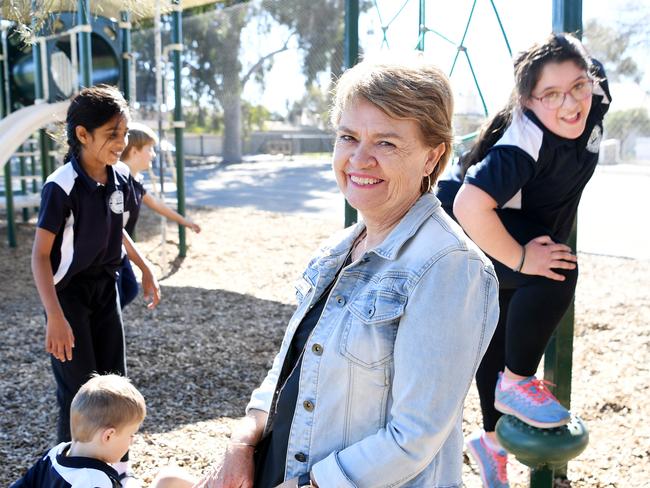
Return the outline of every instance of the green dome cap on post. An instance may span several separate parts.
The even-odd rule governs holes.
[[[589,435],[586,427],[579,417],[573,416],[567,425],[554,428],[542,429],[531,426],[510,415],[504,415],[498,421],[496,427],[496,435],[502,446],[510,453],[514,455],[519,462],[534,469],[545,467],[552,469],[559,468],[584,451],[589,441]]]

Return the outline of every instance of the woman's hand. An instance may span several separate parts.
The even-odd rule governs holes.
[[[263,411],[255,409],[250,409],[246,416],[240,419],[234,427],[230,441],[221,462],[216,464],[212,472],[202,479],[194,488],[252,488],[254,480],[254,454],[255,446],[260,441],[268,415]]]
[[[554,269],[566,269],[571,270],[576,268],[577,258],[568,245],[555,243],[549,236],[545,235],[533,239],[526,244],[525,249],[525,259],[520,273],[543,276],[558,281],[564,281],[566,277],[552,270]]]
[[[252,488],[254,479],[254,461],[253,459],[254,447],[242,444],[231,443],[227,448],[223,458],[213,469],[213,471],[196,484],[194,488]]]
[[[46,352],[51,354],[57,359],[62,362],[72,360],[72,350],[74,347],[74,334],[69,324],[64,315],[53,314],[48,316],[47,321],[45,344]]]

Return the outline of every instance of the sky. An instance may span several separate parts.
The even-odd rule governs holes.
[[[489,112],[497,111],[506,101],[512,87],[512,61],[491,4],[489,0],[477,0],[473,16],[464,43]],[[419,2],[415,0],[377,0],[377,6],[361,16],[359,23],[360,44],[365,52],[376,54],[386,50],[412,50],[416,47]],[[425,56],[449,73],[467,22],[474,0],[456,0],[452,2],[437,0],[428,0],[426,6],[426,25],[453,42],[448,42],[430,31],[425,38]],[[552,30],[552,0],[494,0],[513,54],[524,49],[537,40],[542,39]],[[287,105],[304,94],[304,78],[293,75],[300,72],[299,58],[294,48],[275,56],[273,69],[266,75],[264,88],[251,84],[247,85],[244,97],[271,110],[282,114],[286,113]],[[466,57],[460,55],[450,78],[456,92],[456,111],[481,113],[483,109]],[[610,23],[617,19],[628,0],[583,0],[583,23],[594,16],[603,23]],[[260,49],[271,49],[269,40],[263,41],[251,31],[246,42],[258,43]],[[287,32],[277,29],[277,42],[282,43]],[[382,39],[382,26],[389,25],[386,31],[387,43]],[[640,0],[641,5],[647,3],[650,9],[650,0]],[[290,47],[295,47],[295,42],[290,42]]]

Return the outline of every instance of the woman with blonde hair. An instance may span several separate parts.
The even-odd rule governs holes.
[[[219,487],[312,487],[462,487],[462,406],[472,378],[494,330],[498,314],[496,277],[491,263],[443,210],[431,190],[451,153],[453,100],[448,80],[439,69],[420,61],[408,63],[364,62],[345,72],[338,82],[331,118],[337,133],[332,166],[341,192],[364,219],[329,241],[310,261],[296,288],[297,308],[289,323],[280,351],[261,386],[253,392],[247,411],[233,435],[221,464],[198,486]]]

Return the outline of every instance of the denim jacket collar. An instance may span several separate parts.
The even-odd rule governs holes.
[[[430,217],[433,213],[441,204],[437,197],[431,193],[426,193],[419,198],[397,225],[389,234],[380,245],[370,251],[383,258],[389,260],[395,260],[405,242],[414,235],[426,219]],[[342,257],[346,255],[355,240],[362,232],[365,228],[364,222],[359,222],[355,226],[351,227],[348,235],[336,246],[330,250],[331,257]]]

